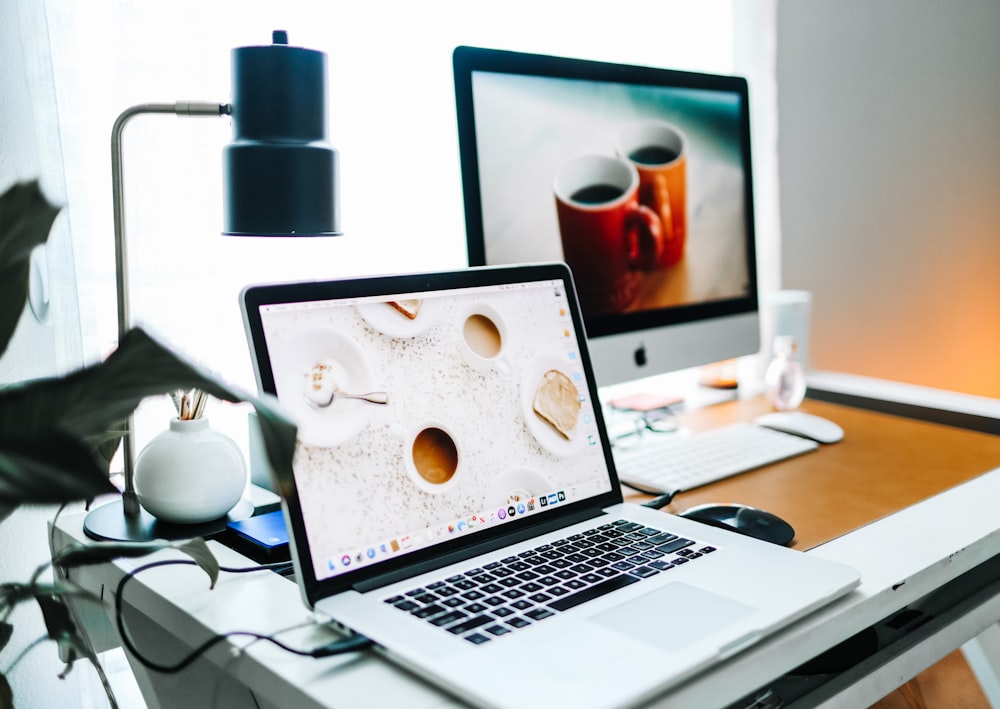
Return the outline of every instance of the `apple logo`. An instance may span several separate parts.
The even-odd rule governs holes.
[[[638,367],[642,367],[646,366],[647,362],[647,357],[645,345],[642,343],[640,343],[633,355],[635,363]]]

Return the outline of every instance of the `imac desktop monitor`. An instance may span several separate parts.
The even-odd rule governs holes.
[[[758,352],[759,332],[747,82],[740,78],[459,46],[452,54],[470,266],[564,260],[574,272],[599,385],[608,385]]]

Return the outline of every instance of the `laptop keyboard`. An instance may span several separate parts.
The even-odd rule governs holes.
[[[476,644],[482,644],[544,620],[583,603],[695,560],[717,549],[655,528],[624,520],[617,520],[568,537],[385,599],[385,603]]]

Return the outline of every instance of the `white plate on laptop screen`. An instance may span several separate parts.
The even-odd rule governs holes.
[[[539,472],[528,468],[515,468],[505,472],[496,478],[490,487],[485,497],[484,502],[486,509],[505,507],[519,503],[525,503],[532,497],[537,498],[553,491],[554,487],[552,482]]]
[[[413,337],[422,334],[431,328],[440,319],[441,303],[439,299],[429,298],[420,300],[418,309],[413,317],[409,317],[387,301],[363,303],[357,306],[358,312],[368,325],[387,336],[399,339]],[[403,302],[403,309],[413,313],[412,304]]]
[[[556,370],[567,376],[579,392],[579,384],[572,379],[575,369],[566,358],[551,353],[536,356],[526,367],[521,382],[521,398],[522,412],[528,429],[532,435],[545,450],[559,457],[567,457],[575,455],[583,449],[584,439],[581,422],[577,422],[568,439],[560,434],[554,427],[535,412],[533,405],[535,394],[546,373],[550,370]]]
[[[275,383],[282,406],[298,425],[298,438],[307,445],[326,447],[337,445],[354,437],[368,424],[373,410],[372,405],[363,401],[341,398],[324,408],[316,408],[307,397],[315,375],[319,370],[324,380],[324,391],[331,382],[337,390],[348,393],[367,393],[374,389],[374,377],[366,354],[352,338],[337,330],[324,328],[304,330],[292,335],[280,345],[279,357],[275,358]]]

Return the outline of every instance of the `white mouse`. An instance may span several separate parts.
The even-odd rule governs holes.
[[[796,435],[826,444],[838,442],[844,437],[844,431],[840,426],[829,420],[819,416],[801,411],[780,411],[761,415],[755,419],[755,423],[761,426]]]

